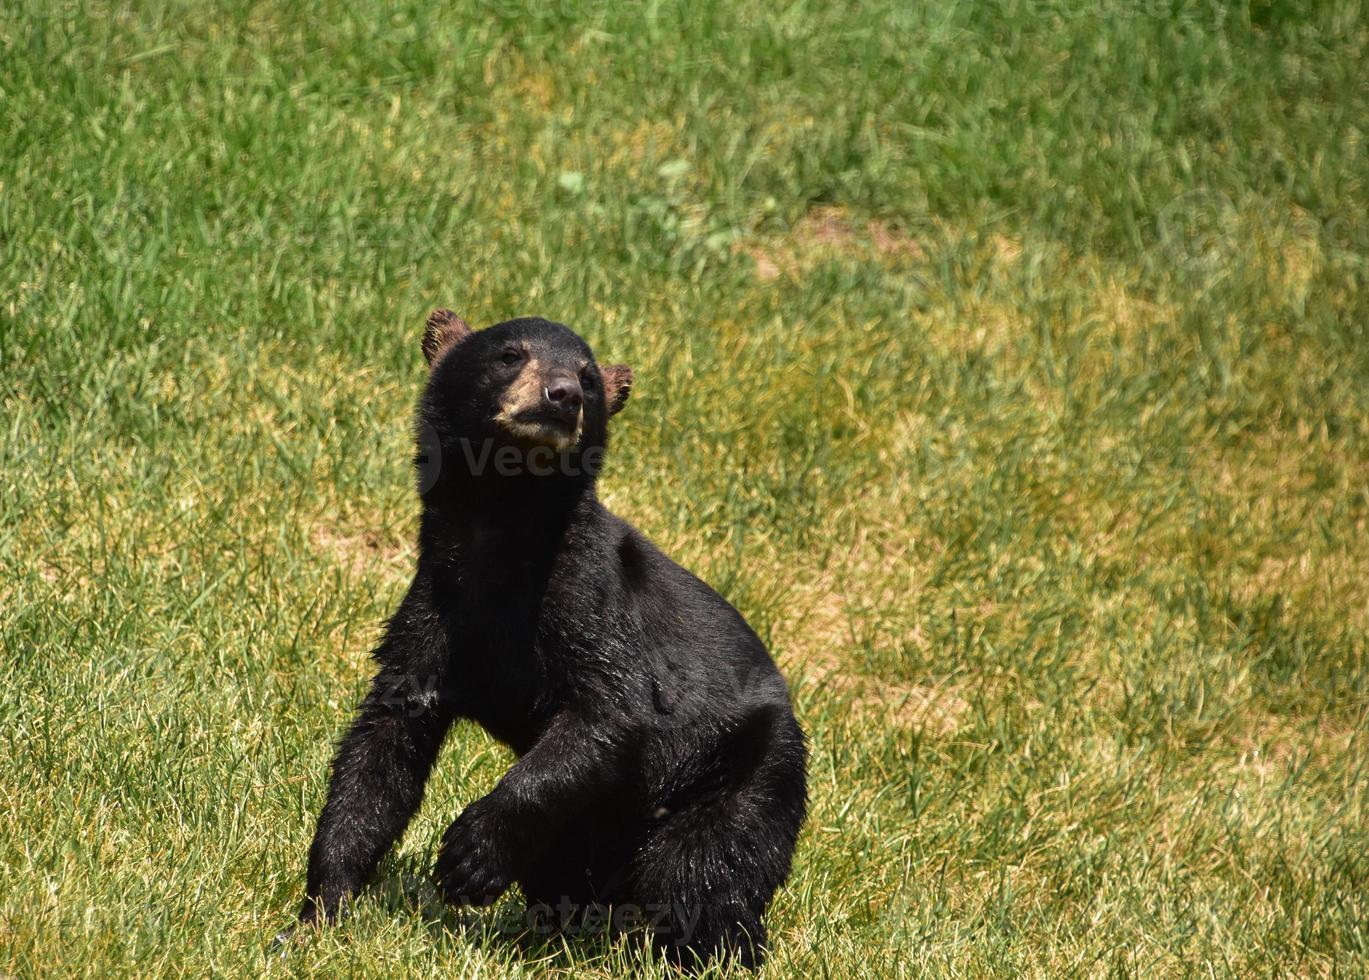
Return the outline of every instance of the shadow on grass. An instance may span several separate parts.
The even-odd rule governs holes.
[[[517,961],[529,969],[583,971],[628,969],[635,976],[665,976],[682,975],[659,958],[652,948],[645,929],[596,928],[573,921],[564,927],[550,918],[530,913],[516,888],[490,908],[454,908],[442,900],[426,868],[411,858],[389,861],[374,881],[362,893],[359,900],[376,905],[384,916],[417,919],[428,932],[436,949],[456,944],[482,951],[501,961]],[[291,949],[306,944],[315,930],[290,927],[276,935],[271,951],[287,957]],[[695,978],[719,975],[717,967],[689,974]]]

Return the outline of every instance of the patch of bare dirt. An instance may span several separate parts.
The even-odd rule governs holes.
[[[352,575],[379,574],[387,578],[402,578],[411,571],[411,545],[386,537],[375,531],[351,532],[318,524],[312,531],[311,540],[325,554]]]
[[[857,633],[868,614],[867,603],[849,599],[852,594],[873,596],[876,603],[883,597],[874,582],[889,580],[874,566],[867,567],[870,577],[862,576],[863,564],[853,561],[838,575],[831,572],[801,574],[789,596],[775,640],[776,651],[798,680],[838,691],[856,711],[900,728],[948,735],[959,728],[970,706],[957,685],[939,683],[931,679],[911,684],[890,681],[862,672],[851,655],[858,643]]]
[[[782,275],[796,275],[810,265],[835,252],[873,260],[900,259],[918,261],[925,259],[925,251],[913,237],[888,222],[872,219],[859,223],[852,220],[844,207],[822,206],[811,210],[784,236],[746,242],[738,247],[755,262],[757,278],[765,282],[774,281]]]

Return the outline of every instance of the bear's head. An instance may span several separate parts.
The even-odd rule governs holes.
[[[488,473],[546,475],[595,469],[607,441],[607,419],[622,409],[630,393],[633,372],[625,365],[599,367],[589,346],[568,327],[540,318],[520,318],[475,331],[449,310],[436,310],[429,316],[422,344],[430,374],[419,421],[439,444],[444,467],[455,465],[477,477]]]

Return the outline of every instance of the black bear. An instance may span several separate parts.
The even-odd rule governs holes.
[[[633,376],[626,366],[599,367],[585,341],[563,325],[536,318],[515,319],[475,332],[449,310],[430,316],[422,345],[431,370],[418,413],[422,510],[416,575],[374,654],[379,671],[340,747],[310,853],[301,922],[331,921],[368,878],[420,805],[429,772],[453,720],[470,718],[512,749],[518,759],[489,794],[467,806],[442,837],[435,869],[437,888],[452,903],[486,905],[517,881],[530,907],[556,909],[563,925],[588,910],[632,909],[666,955],[689,966],[721,956],[755,967],[765,954],[764,910],[788,872],[806,805],[806,747],[785,683],[759,638],[729,603],[601,505],[594,491],[610,418],[626,403]]]

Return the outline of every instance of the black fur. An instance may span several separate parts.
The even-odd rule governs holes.
[[[757,966],[765,950],[763,912],[787,874],[805,807],[805,744],[783,680],[760,640],[731,605],[598,503],[594,475],[605,444],[608,415],[627,397],[630,371],[598,368],[584,342],[566,327],[538,319],[513,320],[472,334],[455,318],[463,333],[430,356],[433,371],[418,412],[422,451],[441,458],[420,460],[423,506],[417,574],[375,653],[380,672],[340,746],[310,855],[303,921],[332,920],[366,880],[418,808],[428,775],[451,722],[469,717],[512,748],[519,758],[489,794],[467,806],[443,836],[435,873],[442,894],[457,904],[489,904],[516,880],[528,902],[559,910],[563,923],[586,908],[635,906],[663,950],[688,963],[726,955]],[[516,374],[502,359],[518,348],[544,368],[577,372],[584,391],[580,440],[547,468],[496,467],[491,447],[527,452],[493,420]]]

